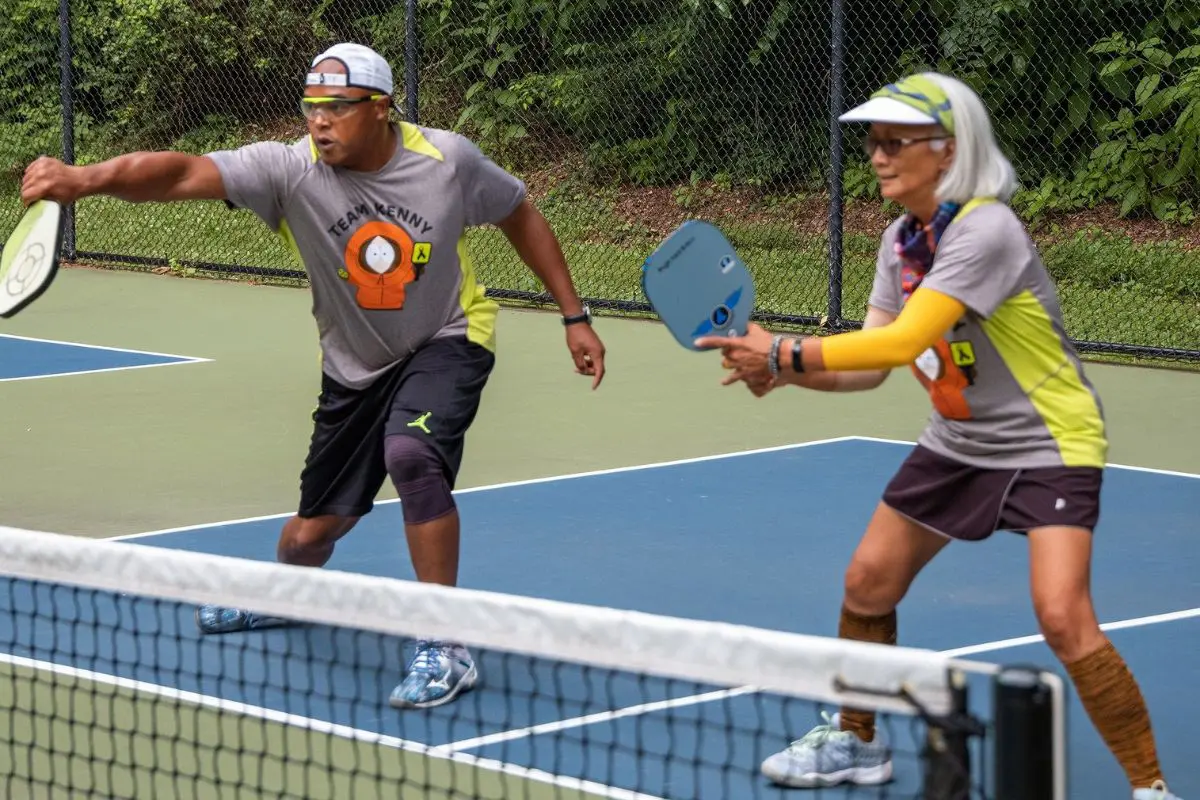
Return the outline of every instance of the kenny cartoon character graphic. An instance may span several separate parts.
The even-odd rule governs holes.
[[[975,384],[976,360],[974,350],[970,342],[965,340],[949,341],[941,339],[923,353],[912,366],[914,374],[929,393],[932,401],[938,412],[948,419],[967,420],[972,419],[972,412],[965,395],[967,388]]]
[[[345,270],[344,277],[356,286],[356,301],[362,308],[374,310],[392,310],[404,308],[408,284],[419,279],[430,256],[430,245],[426,243],[415,243],[405,230],[389,222],[373,221],[362,225],[349,240],[344,254]]]

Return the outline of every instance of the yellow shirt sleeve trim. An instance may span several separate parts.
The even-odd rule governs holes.
[[[966,312],[966,306],[956,299],[931,289],[919,288],[909,299],[895,321],[886,326],[836,335],[821,340],[824,369],[846,371],[896,368],[909,364],[945,334]]]
[[[421,154],[439,161],[445,161],[442,152],[427,140],[419,128],[414,124],[404,121],[400,121],[399,126],[402,136],[403,146],[407,150]]]

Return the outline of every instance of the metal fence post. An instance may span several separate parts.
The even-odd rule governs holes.
[[[406,94],[406,120],[413,124],[418,124],[418,78],[417,5],[416,0],[407,0],[406,9],[405,60]]]
[[[71,165],[75,163],[74,140],[72,56],[70,0],[59,0],[60,39],[59,44],[60,68],[60,90],[62,110],[62,156],[64,163]],[[75,205],[71,204],[64,209],[64,219],[65,225],[62,257],[68,260],[74,259],[76,255]]]
[[[842,131],[838,119],[843,107],[844,29],[844,0],[833,0],[831,11],[830,126],[829,223],[829,290],[826,327],[837,329],[842,322],[843,221],[843,142]]]

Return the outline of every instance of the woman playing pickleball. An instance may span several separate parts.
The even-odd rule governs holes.
[[[856,391],[877,388],[894,368],[909,367],[929,394],[934,411],[916,446],[888,484],[846,572],[839,637],[891,645],[897,642],[897,607],[920,570],[951,541],[981,541],[999,529],[1024,534],[1029,542],[1031,595],[1042,634],[1066,670],[1091,721],[1127,775],[1134,800],[1181,800],[1167,791],[1144,698],[1124,660],[1097,624],[1088,575],[1108,444],[1101,402],[1066,334],[1054,285],[1021,221],[1007,203],[1016,187],[1015,170],[996,144],[987,111],[972,89],[946,76],[926,72],[886,86],[840,120],[871,124],[865,144],[884,196],[906,210],[883,234],[864,330],[823,337],[774,337],[756,325],[737,340],[713,337],[697,344],[722,348],[727,385],[741,380],[758,396],[786,384],[827,391]],[[848,708],[762,763],[763,774],[779,784],[804,787],[882,783],[892,778],[891,752],[876,735],[874,714]]]

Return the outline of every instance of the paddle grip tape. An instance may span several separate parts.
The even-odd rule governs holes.
[[[413,435],[390,435],[385,439],[384,454],[386,467],[400,498],[403,517],[406,524],[419,524],[437,519],[455,510],[455,502],[446,478],[442,462],[438,454],[428,443]]]

